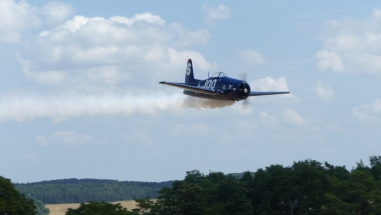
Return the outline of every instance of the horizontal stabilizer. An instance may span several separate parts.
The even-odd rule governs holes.
[[[249,96],[259,96],[270,95],[283,94],[287,94],[291,92],[288,92],[284,91],[274,92],[259,92],[251,91]]]
[[[218,90],[209,89],[203,88],[196,86],[190,85],[183,83],[170,82],[166,82],[162,81],[163,82],[159,82],[160,84],[172,86],[182,88],[187,90],[192,91],[199,93],[201,93],[209,95],[217,95],[222,94],[222,92]]]

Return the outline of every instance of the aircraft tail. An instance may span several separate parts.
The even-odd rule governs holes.
[[[192,61],[190,58],[187,63],[186,74],[185,79],[185,83],[187,84],[191,83],[195,83],[196,81],[194,77],[193,68]]]

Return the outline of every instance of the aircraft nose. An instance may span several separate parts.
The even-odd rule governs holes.
[[[250,94],[250,87],[248,83],[244,82],[240,83],[242,84],[239,84],[238,90],[239,96],[243,99],[247,98]]]

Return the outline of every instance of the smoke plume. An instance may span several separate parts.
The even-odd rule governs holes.
[[[201,109],[208,108],[220,108],[234,104],[234,102],[218,101],[194,98],[179,94],[175,95],[156,95],[144,96],[123,94],[125,95],[105,94],[103,95],[77,95],[53,96],[31,95],[6,95],[0,96],[0,122],[11,120],[21,121],[38,118],[50,118],[56,122],[74,117],[104,115],[128,115],[136,113],[145,114],[153,114],[159,111],[178,111],[182,109],[189,108]]]

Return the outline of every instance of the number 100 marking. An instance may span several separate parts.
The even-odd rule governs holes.
[[[209,78],[209,81],[208,79],[204,85],[204,88],[214,89],[217,81],[217,79],[211,80]]]

